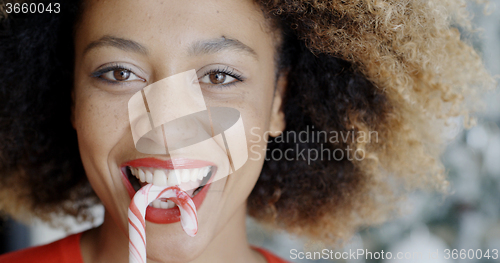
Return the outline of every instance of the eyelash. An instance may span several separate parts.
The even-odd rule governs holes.
[[[225,84],[212,84],[212,86],[228,87],[236,84],[245,80],[242,75],[236,72],[228,67],[222,68],[212,69],[203,74],[201,78],[211,74],[218,74],[220,73],[225,74],[237,80],[231,83]],[[101,80],[113,84],[124,84],[118,81],[113,81],[102,78],[101,76],[111,71],[120,70],[126,70],[134,74],[133,70],[122,65],[118,64],[114,64],[98,70],[92,73],[91,72],[91,77],[100,79]]]
[[[215,74],[222,73],[234,78],[240,82],[245,80],[241,74],[234,72],[235,71],[229,68],[230,67],[226,67],[222,69],[219,68],[210,70],[204,74],[203,74],[202,78],[206,76],[211,74]],[[223,86],[224,86],[236,83],[237,82],[233,82],[233,83],[222,85]]]
[[[96,78],[97,78],[100,80],[113,84],[123,84],[123,82],[115,81],[108,80],[101,77],[103,75],[111,71],[120,70],[126,70],[133,74],[135,74],[133,70],[122,65],[118,64],[113,64],[111,65],[106,67],[98,70],[92,73],[91,72],[91,77]]]
[[[218,68],[212,69],[208,71],[199,78],[201,79],[212,74],[216,74],[221,73],[233,78],[237,80],[227,84],[207,84],[218,88],[226,88],[239,83],[245,81],[245,78],[240,74],[236,72],[232,69],[231,68],[226,66],[227,67],[222,68]]]

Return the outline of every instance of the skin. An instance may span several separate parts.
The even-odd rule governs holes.
[[[77,132],[81,157],[90,182],[106,209],[104,224],[84,233],[81,242],[82,254],[85,262],[128,262],[128,236],[127,209],[130,203],[130,198],[121,180],[120,164],[137,158],[154,157],[165,160],[170,156],[142,154],[135,149],[131,134],[127,104],[132,95],[148,85],[172,75],[194,69],[196,70],[207,106],[231,107],[240,111],[245,126],[247,145],[265,157],[266,140],[255,140],[250,130],[266,138],[265,131],[271,131],[270,136],[277,136],[285,127],[281,103],[285,85],[284,77],[276,78],[274,57],[278,40],[268,26],[259,8],[251,1],[242,0],[130,1],[88,1],[75,35],[75,77],[73,97],[73,125]],[[263,256],[251,249],[246,240],[245,223],[246,201],[259,176],[264,160],[248,150],[249,158],[245,165],[236,172],[213,183],[198,213],[199,231],[197,237],[191,238],[183,232],[179,223],[161,225],[148,222],[146,227],[148,262],[265,262]],[[230,67],[245,79],[240,81],[226,77],[234,85],[224,86],[204,82],[210,79],[202,75],[211,69]],[[97,77],[91,75],[104,66],[115,63],[125,66],[134,74],[126,80],[120,82],[113,78],[113,72]],[[249,47],[230,45],[215,52],[191,52],[194,44],[209,41],[220,41],[226,38]],[[108,36],[136,42],[143,49],[123,48],[107,44],[89,45]]]

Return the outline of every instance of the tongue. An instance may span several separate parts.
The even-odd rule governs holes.
[[[162,198],[168,199],[174,202],[179,208],[181,216],[181,225],[183,229],[189,236],[194,237],[197,232],[197,213],[195,205],[189,195],[176,186],[172,187],[162,187],[149,184],[141,188],[134,196],[128,210],[129,232],[129,262],[139,262],[146,263],[146,247],[145,222],[146,208],[154,200]]]

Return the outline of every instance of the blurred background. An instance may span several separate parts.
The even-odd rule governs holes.
[[[420,259],[351,259],[329,260],[323,259],[313,260],[294,258],[293,249],[299,252],[319,252],[326,247],[279,232],[273,232],[263,228],[249,218],[248,225],[249,242],[254,245],[267,248],[290,262],[347,262],[351,263],[380,262],[500,262],[500,258],[493,259],[495,249],[500,250],[500,89],[486,95],[487,109],[479,118],[478,125],[469,130],[460,129],[455,132],[455,140],[450,142],[442,159],[446,166],[453,191],[447,198],[430,193],[414,193],[404,205],[410,209],[403,217],[380,226],[362,230],[343,248],[334,251],[340,252],[361,249],[373,252],[397,252],[421,253],[425,256],[440,251],[437,259],[424,258]],[[0,218],[0,254],[34,245],[44,244],[97,225],[102,222],[103,208],[99,206],[94,209],[98,220],[92,224],[77,224],[70,218],[65,219],[72,227],[68,230],[55,229],[36,221],[29,225],[24,225],[6,218]],[[492,75],[500,75],[500,0],[491,0],[485,11],[485,5],[469,4],[469,9],[479,30],[470,41],[481,54]],[[479,248],[483,255],[489,249],[489,258],[477,259],[477,255],[470,259],[444,259],[444,249],[457,249],[458,256],[463,248],[469,254],[471,249],[476,255]]]

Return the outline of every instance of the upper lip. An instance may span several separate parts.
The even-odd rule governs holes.
[[[171,170],[172,169],[187,169],[200,168],[208,166],[215,166],[215,164],[211,162],[203,160],[190,159],[186,158],[178,158],[163,160],[157,158],[151,157],[146,157],[148,158],[143,158],[131,160],[123,163],[121,167],[131,166],[132,167],[147,167],[167,169]]]

